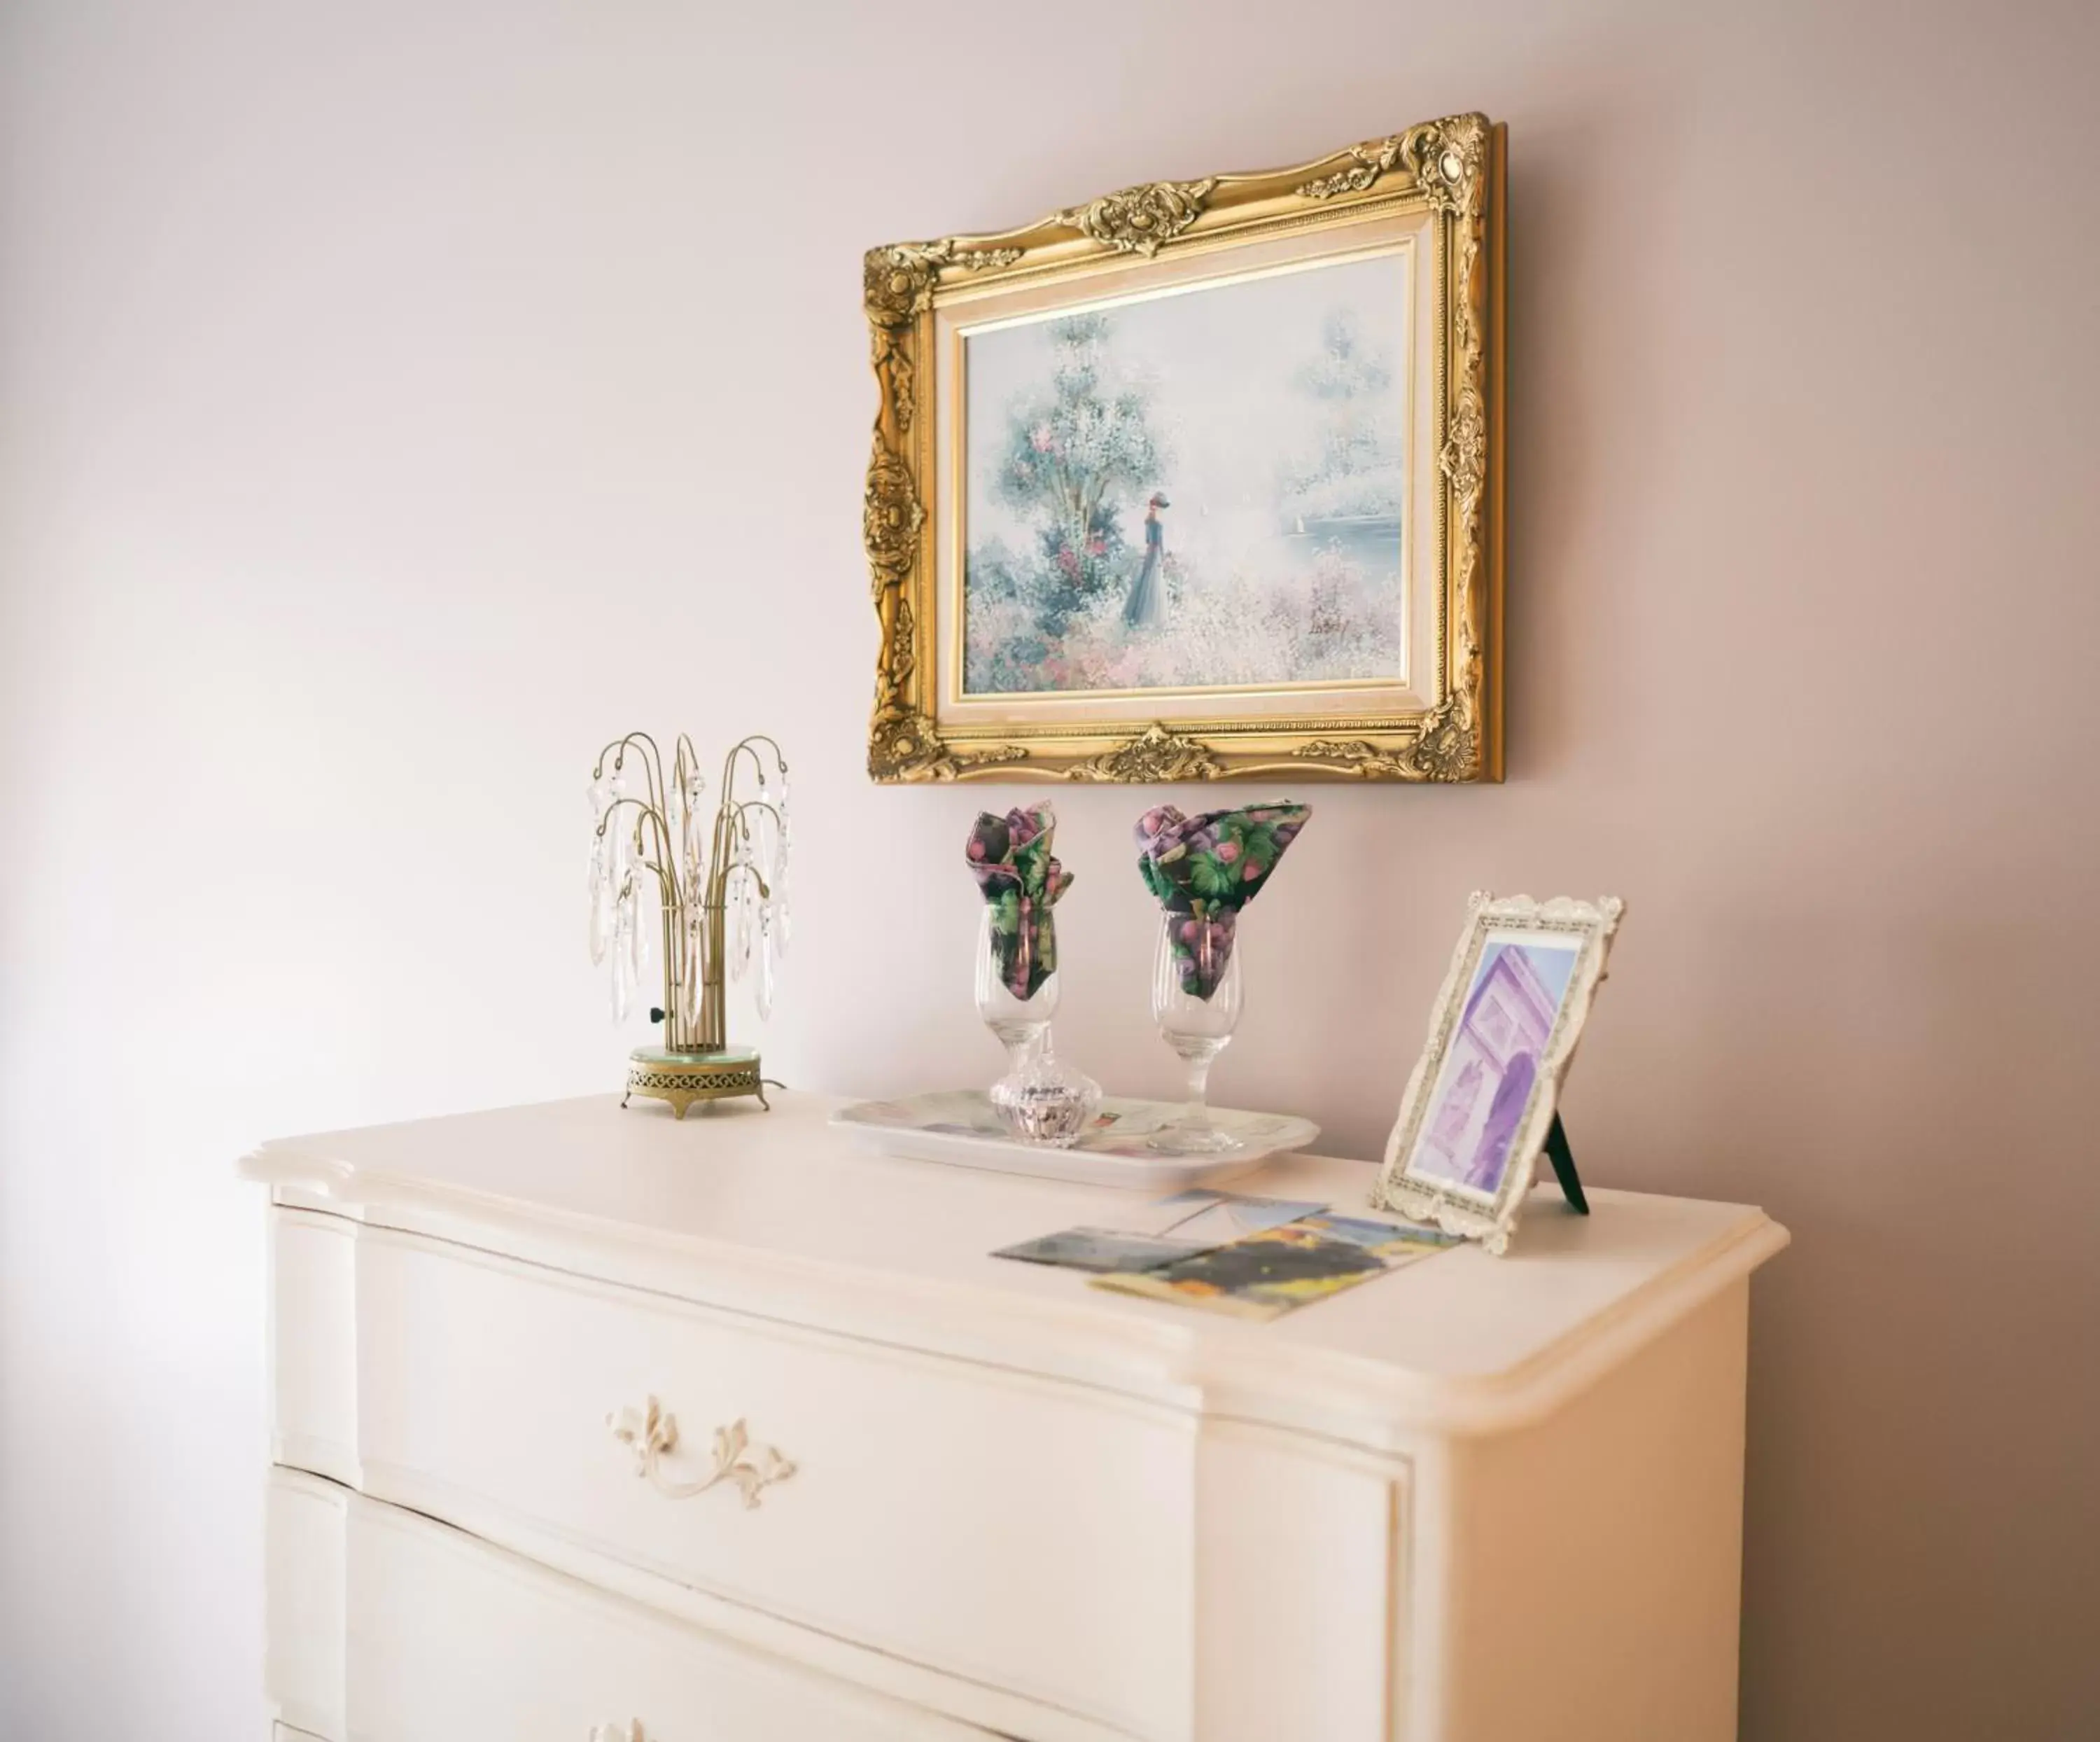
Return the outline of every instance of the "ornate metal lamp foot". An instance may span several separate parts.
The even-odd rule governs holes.
[[[713,1051],[677,1051],[656,1047],[637,1048],[629,1056],[623,1107],[635,1095],[665,1101],[681,1121],[693,1103],[754,1096],[768,1112],[757,1049],[732,1046]]]

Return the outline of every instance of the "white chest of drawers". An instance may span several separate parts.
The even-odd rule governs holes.
[[[1089,1290],[1074,1274],[992,1260],[996,1246],[1112,1214],[1118,1194],[862,1155],[827,1130],[823,1097],[788,1095],[770,1114],[739,1103],[680,1123],[600,1098],[268,1144],[246,1166],[271,1187],[273,1467],[269,1480],[268,1694],[285,1742],[702,1742],[976,1737],[1189,1742],[1499,1742],[1509,1737],[1704,1742],[1734,1735],[1745,1345],[1749,1273],[1787,1237],[1754,1209],[1597,1191],[1586,1222],[1543,1190],[1509,1259],[1454,1251],[1264,1326]],[[1292,1156],[1241,1183],[1246,1188],[1354,1205],[1369,1192],[1367,1164]]]

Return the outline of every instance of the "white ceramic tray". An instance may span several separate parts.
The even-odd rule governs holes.
[[[1317,1125],[1298,1116],[1213,1109],[1218,1124],[1242,1141],[1240,1149],[1215,1156],[1176,1156],[1149,1149],[1149,1135],[1180,1115],[1181,1104],[1106,1098],[1088,1133],[1069,1150],[1028,1144],[1008,1136],[984,1091],[939,1091],[896,1100],[856,1103],[840,1109],[830,1121],[867,1147],[896,1156],[1086,1183],[1149,1190],[1172,1190],[1220,1179],[1251,1169],[1273,1155],[1307,1146],[1319,1134]]]

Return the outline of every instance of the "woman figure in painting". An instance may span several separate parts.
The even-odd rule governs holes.
[[[1135,629],[1157,626],[1163,617],[1164,590],[1158,573],[1163,555],[1162,528],[1158,511],[1171,506],[1163,493],[1155,492],[1149,499],[1145,521],[1145,554],[1140,568],[1131,588],[1123,612],[1124,624]]]

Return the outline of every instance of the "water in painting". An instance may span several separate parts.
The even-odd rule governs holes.
[[[1510,1161],[1511,1146],[1538,1080],[1538,1067],[1571,979],[1582,940],[1489,939],[1482,952],[1445,1052],[1408,1171],[1412,1175],[1443,1180],[1491,1197],[1498,1192]]]
[[[1126,691],[1396,679],[1402,670],[1408,254],[1397,252],[986,327],[966,337],[963,690],[972,695]]]

